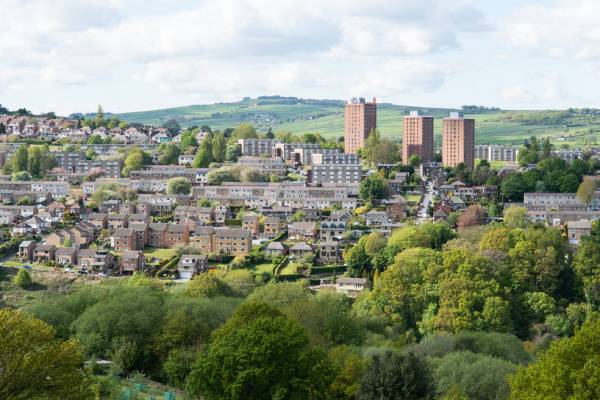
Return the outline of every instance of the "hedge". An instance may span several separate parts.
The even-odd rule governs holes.
[[[314,275],[326,273],[342,273],[346,272],[347,268],[347,267],[343,265],[340,265],[336,266],[328,266],[318,267],[314,266],[309,269],[309,273],[310,275]]]

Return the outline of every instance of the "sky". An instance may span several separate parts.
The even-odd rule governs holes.
[[[378,102],[431,107],[458,107],[473,104],[514,109],[556,109],[572,107],[600,107],[600,0],[453,0],[27,0],[0,0],[0,103],[10,109],[25,107],[36,113],[54,111],[62,115],[95,111],[99,103],[108,112],[123,112],[239,100],[247,96],[276,95],[323,99],[378,98]]]

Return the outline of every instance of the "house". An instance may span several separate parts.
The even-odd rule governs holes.
[[[62,231],[54,232],[50,233],[45,239],[45,243],[53,245],[57,247],[62,246],[68,239],[70,242],[70,235],[68,231],[66,230],[60,230]]]
[[[346,223],[341,221],[340,222],[332,221],[322,221],[320,227],[320,241],[330,241],[334,240],[338,241],[342,239],[344,232],[346,229]]]
[[[448,201],[453,210],[460,210],[465,208],[466,204],[464,200],[457,196],[450,196]]]
[[[109,214],[107,217],[107,223],[108,229],[112,232],[113,232],[118,229],[127,228],[128,226],[128,216],[125,214]]]
[[[259,217],[256,215],[244,215],[242,218],[242,228],[250,231],[254,237],[258,236],[260,230]]]
[[[107,228],[108,215],[105,213],[90,213],[88,216],[88,222],[92,224],[95,228],[98,233],[102,230]]]
[[[33,258],[36,262],[53,261],[55,260],[55,254],[56,248],[54,245],[44,244],[38,244],[34,250]]]
[[[129,228],[117,228],[114,232],[111,242],[112,247],[118,252],[123,252],[127,250],[139,250],[137,247],[137,243],[136,234],[133,229]]]
[[[184,224],[168,224],[167,234],[168,242],[168,247],[183,246],[187,244],[189,239],[189,229],[188,225]]]
[[[339,242],[332,240],[327,241],[321,241],[319,244],[319,260],[324,263],[335,263],[339,261],[341,257],[340,253]]]
[[[60,247],[62,248],[57,248],[55,253],[55,257],[57,264],[65,266],[66,265],[77,265],[77,259],[78,249],[71,247]]]
[[[208,257],[205,255],[182,255],[178,263],[177,269],[180,279],[191,279],[195,275],[202,272],[206,272],[208,269]]]
[[[252,248],[252,236],[251,232],[242,228],[216,228],[213,241],[213,252],[217,254],[223,254],[236,256],[249,254]]]
[[[78,268],[89,271],[93,270],[96,271],[106,271],[111,270],[114,266],[114,258],[110,252],[104,251],[96,251],[96,249],[83,249],[79,251],[77,261]]]
[[[167,248],[169,243],[167,229],[168,231],[168,224],[164,223],[150,223],[148,226],[148,230],[149,234],[148,243],[149,246],[157,248]]]
[[[312,240],[316,238],[316,222],[294,222],[288,225],[288,235],[290,239],[295,240]]]
[[[129,225],[134,224],[147,224],[150,222],[150,218],[148,214],[140,213],[134,213],[132,214],[128,214],[127,216],[127,220]]]
[[[371,210],[364,214],[365,219],[367,227],[368,226],[380,226],[383,224],[388,222],[388,219],[387,214],[385,211],[381,211]]]
[[[149,229],[147,223],[133,223],[129,222],[129,229],[133,230],[135,235],[135,249],[140,250],[144,248],[148,244],[149,238]]]
[[[351,213],[347,210],[332,210],[330,215],[328,219],[329,221],[342,222],[348,223],[351,217]]]
[[[273,238],[281,233],[281,222],[280,218],[276,217],[265,217],[264,224],[263,235],[268,238]]]
[[[215,229],[209,226],[196,226],[194,230],[190,233],[189,241],[190,245],[202,251],[202,253],[207,254],[213,252],[213,237]]]
[[[273,241],[269,243],[268,243],[264,250],[265,254],[272,256],[283,256],[287,254],[287,250],[285,246],[284,246],[282,242]]]
[[[227,219],[231,219],[232,215],[232,213],[229,207],[224,205],[219,205],[215,207],[214,212],[214,220],[215,224],[219,225],[223,225]]]
[[[400,222],[406,218],[406,202],[402,196],[396,196],[388,203],[386,210],[387,217],[389,221],[396,222]]]
[[[584,219],[577,221],[571,221],[567,223],[568,239],[570,244],[578,245],[582,237],[591,234],[592,226],[592,221]]]
[[[130,275],[137,271],[143,270],[145,265],[145,256],[141,250],[125,250],[121,258],[120,270],[122,275]]]
[[[36,243],[33,241],[27,240],[21,242],[18,249],[18,259],[22,261],[26,261],[30,262],[33,261],[34,251],[36,247]]]
[[[453,211],[452,207],[447,204],[442,204],[437,206],[433,214],[432,219],[433,222],[443,221],[447,221],[448,217]]]
[[[339,277],[336,282],[336,293],[342,293],[351,298],[355,298],[361,293],[369,287],[368,279],[364,278]]]
[[[314,251],[313,247],[305,242],[299,242],[295,244],[289,249],[289,254],[291,259],[300,259],[306,256],[313,255]]]

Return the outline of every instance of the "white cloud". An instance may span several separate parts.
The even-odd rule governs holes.
[[[548,56],[560,58],[575,58],[585,60],[593,60],[600,59],[600,28],[598,24],[598,17],[600,13],[600,2],[593,0],[574,0],[566,2],[557,1],[549,5],[529,5],[521,8],[504,20],[502,24],[502,31],[513,44],[535,51]]]
[[[510,103],[524,103],[533,101],[537,97],[520,85],[512,85],[503,89],[500,94],[501,99]]]

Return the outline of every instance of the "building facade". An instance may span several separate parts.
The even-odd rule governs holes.
[[[423,162],[429,162],[433,161],[434,151],[434,118],[429,116],[423,116],[417,111],[411,111],[410,115],[404,117],[403,124],[402,162],[407,165],[412,154],[420,157]]]
[[[444,118],[442,128],[442,161],[444,166],[453,167],[463,163],[470,169],[474,168],[475,153],[474,149],[475,119],[465,119],[461,113],[457,112],[451,112],[449,117]]]
[[[376,129],[377,109],[376,100],[374,97],[371,103],[366,102],[364,98],[357,99],[355,98],[346,103],[345,108],[345,126],[344,139],[345,153],[356,154],[357,150],[364,147],[368,135]]]

